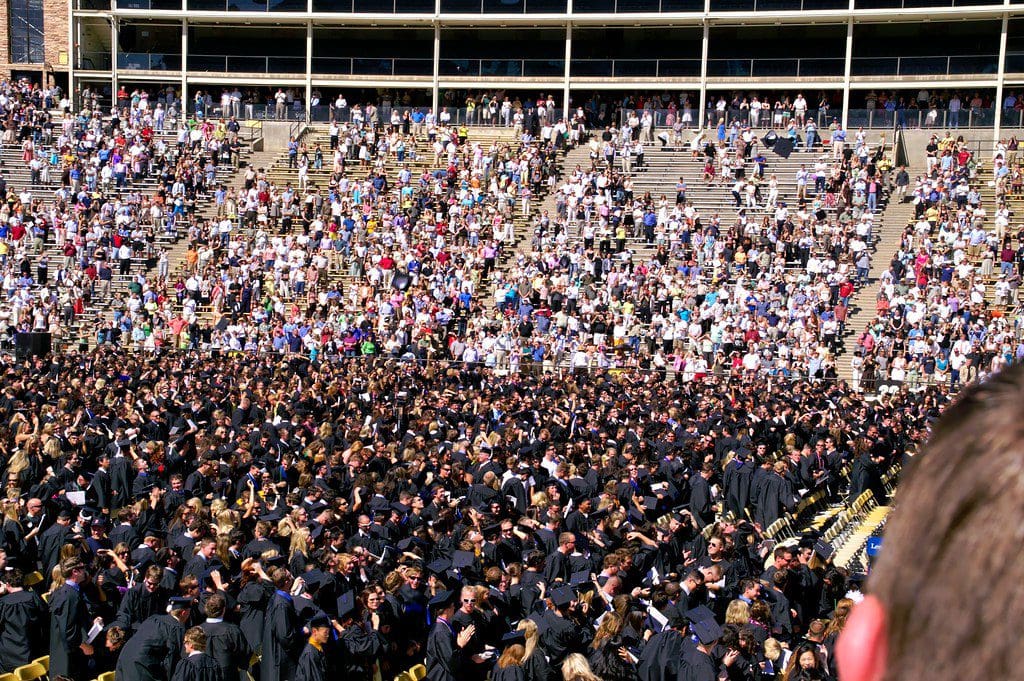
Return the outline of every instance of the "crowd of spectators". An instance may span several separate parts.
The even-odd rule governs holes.
[[[926,149],[925,172],[913,179],[903,170],[896,176],[897,200],[913,202],[914,218],[906,227],[900,245],[880,279],[872,322],[857,339],[853,358],[854,382],[872,391],[882,381],[891,389],[906,385],[915,388],[926,383],[946,383],[955,388],[1024,358],[1024,346],[1019,337],[1019,288],[1024,266],[1021,226],[1014,226],[1008,200],[1020,190],[1015,154],[1016,138],[998,144],[991,156],[981,155],[978,148],[948,133],[942,138],[934,134]],[[982,183],[989,183],[995,205],[982,201]]]

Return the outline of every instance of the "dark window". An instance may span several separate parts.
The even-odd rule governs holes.
[[[9,12],[10,48],[10,62],[15,63],[44,63],[43,5],[42,0],[10,0]]]

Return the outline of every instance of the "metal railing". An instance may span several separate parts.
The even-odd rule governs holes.
[[[567,0],[441,0],[441,13],[502,14],[529,13],[565,13],[567,9]]]
[[[845,62],[843,58],[766,59],[762,58],[753,59],[708,59],[708,77],[828,77],[833,76],[840,77],[844,75]]]
[[[439,66],[439,73],[443,77],[541,77],[564,78],[565,62],[561,59],[461,59],[441,58]]]
[[[225,11],[248,12],[307,12],[307,0],[186,0],[186,8],[191,11]]]
[[[355,57],[312,57],[312,69],[315,74],[324,76],[335,75],[405,76],[432,76],[433,70],[433,61],[429,58],[377,58]]]
[[[75,63],[75,68],[82,70],[111,71],[112,57],[110,51],[81,51],[76,54]]]
[[[119,53],[117,59],[118,69],[129,70],[156,70],[161,71],[166,70],[181,71],[182,63],[180,52],[175,53]]]
[[[700,59],[573,59],[570,65],[571,77],[687,77],[700,78]]]
[[[247,56],[188,54],[187,67],[188,71],[242,73],[305,74],[306,65],[304,56]]]
[[[433,14],[435,10],[434,0],[313,0],[313,12],[353,13],[412,14]]]
[[[851,67],[851,76],[940,76],[945,75],[996,74],[998,70],[998,54],[987,54],[985,55],[949,55],[882,57],[853,57]]]

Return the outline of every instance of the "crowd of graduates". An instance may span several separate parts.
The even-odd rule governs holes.
[[[829,549],[809,534],[794,546],[774,547],[762,531],[810,492],[825,489],[834,499],[872,489],[881,497],[880,473],[915,448],[949,397],[939,388],[866,401],[839,382],[817,387],[798,380],[771,383],[765,377],[708,377],[699,383],[668,380],[658,372],[597,373],[580,382],[536,375],[500,375],[481,365],[374,358],[323,363],[297,357],[131,356],[102,351],[3,364],[0,441],[5,457],[0,666],[5,672],[49,652],[51,678],[86,680],[113,669],[119,679],[234,679],[250,668],[261,679],[389,678],[424,661],[429,679],[500,678],[702,679],[831,678],[831,647],[856,585],[848,571],[828,563]]]

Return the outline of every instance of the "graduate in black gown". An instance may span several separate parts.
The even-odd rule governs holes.
[[[292,577],[286,568],[276,568],[270,575],[276,589],[268,604],[264,622],[262,641],[262,656],[260,666],[260,681],[292,681],[299,654],[302,648],[301,627],[289,590],[293,582]]]
[[[248,668],[252,651],[240,627],[236,624],[224,620],[227,609],[226,600],[223,595],[216,593],[208,598],[205,604],[207,619],[201,626],[206,635],[206,654],[214,658],[220,665],[225,677],[226,681],[246,681],[243,672]]]
[[[327,648],[331,641],[334,628],[330,619],[325,615],[320,615],[309,620],[308,627],[310,634],[307,642],[300,655],[295,674],[295,681],[327,681],[330,671],[330,667]]]
[[[50,673],[52,677],[63,676],[74,679],[83,678],[87,673],[86,655],[92,654],[92,647],[86,642],[87,635],[92,623],[86,600],[82,593],[82,584],[88,579],[88,574],[82,561],[76,558],[69,558],[60,565],[67,582],[53,593],[50,602]]]
[[[465,671],[465,661],[463,651],[475,632],[475,625],[469,625],[456,635],[451,623],[459,591],[443,591],[429,602],[430,611],[435,614],[436,620],[428,636],[426,650],[427,681],[460,681]]]
[[[45,639],[49,621],[49,613],[48,606],[37,593],[22,588],[23,576],[21,569],[13,568],[1,574],[0,579],[6,588],[6,592],[0,599],[0,671],[11,672],[16,668],[30,663],[36,657],[45,654],[47,647]]]
[[[706,619],[692,623],[691,627],[697,639],[696,645],[691,646],[684,650],[683,666],[677,680],[681,681],[715,681],[718,677],[718,665],[712,653],[716,643],[723,635],[723,631],[714,619]],[[726,654],[734,658],[738,656],[733,650]]]
[[[153,615],[140,625],[137,631],[126,643],[119,656],[115,671],[115,681],[169,681],[181,654],[185,630],[185,623],[189,621],[194,601],[190,598],[172,597],[169,602],[169,614]]]
[[[228,681],[219,662],[206,653],[207,635],[201,627],[195,626],[186,631],[183,642],[185,655],[178,663],[173,674],[172,681]]]
[[[640,681],[677,681],[683,669],[684,651],[694,646],[688,635],[689,619],[674,607],[670,607],[667,614],[668,620],[664,629],[650,638],[644,648],[637,665],[637,674]]]
[[[522,631],[514,631],[503,635],[501,642],[502,652],[495,665],[491,675],[491,681],[527,681],[526,670],[524,666],[525,656],[525,637]]]

